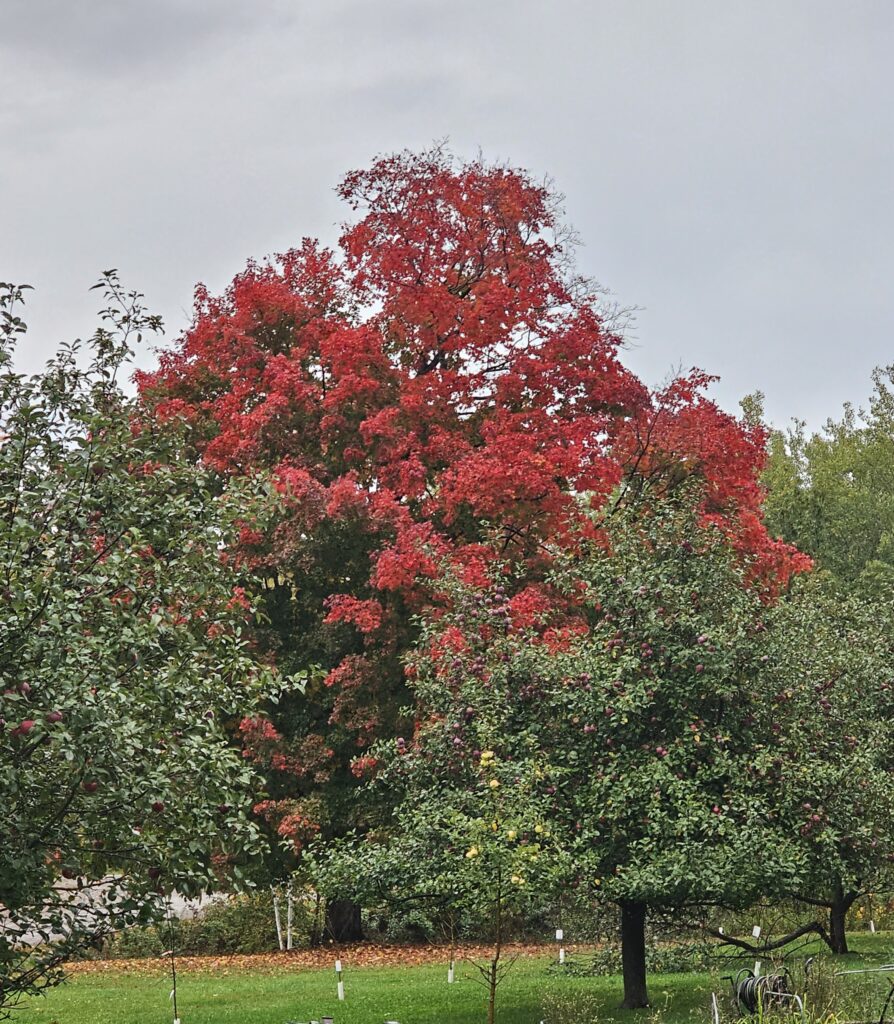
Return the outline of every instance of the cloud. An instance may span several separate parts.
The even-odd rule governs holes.
[[[553,178],[566,197],[567,215],[582,237],[581,269],[609,286],[622,304],[642,307],[629,361],[649,380],[660,380],[671,366],[697,364],[724,377],[717,393],[727,407],[758,386],[768,392],[768,409],[778,421],[797,414],[818,423],[847,399],[862,400],[873,364],[891,361],[894,306],[888,283],[894,273],[894,108],[890,105],[894,8],[871,0],[752,0],[747,4],[652,0],[452,0],[257,0],[158,0],[143,2],[7,0],[0,44],[0,193],[6,198],[0,240],[0,276],[35,283],[32,346],[22,359],[37,361],[56,341],[90,329],[94,296],[86,291],[100,269],[116,264],[130,285],[142,288],[176,334],[186,321],[196,280],[221,289],[248,257],[284,249],[309,233],[332,243],[344,216],[332,190],[343,173],[381,153],[447,137],[460,154],[507,160]]]
[[[229,0],[217,0],[213,3],[197,3],[190,0],[86,0],[82,3],[72,3],[65,0],[5,0],[0,50],[33,67],[71,75],[114,79],[146,73],[147,69],[159,73],[212,45],[223,36],[249,31],[257,22],[257,15],[264,6]]]

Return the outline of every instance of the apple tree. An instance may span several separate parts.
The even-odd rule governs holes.
[[[888,886],[894,851],[894,788],[891,784],[894,748],[890,725],[894,704],[894,648],[890,608],[842,585],[824,571],[798,581],[789,597],[774,609],[767,647],[768,705],[772,718],[773,766],[780,820],[786,820],[806,865],[803,883],[789,895],[827,914],[826,941],[834,953],[848,953],[845,923],[848,911],[859,898]]]
[[[774,696],[787,781],[783,794],[791,799],[792,833],[800,837],[811,865],[811,884],[795,894],[800,901],[828,912],[828,941],[834,952],[847,952],[845,925],[848,908],[863,895],[888,885],[891,848],[889,795],[891,690],[894,677],[891,644],[891,588],[894,576],[894,367],[873,371],[873,390],[865,409],[846,405],[841,416],[810,433],[801,422],[771,436],[769,459],[763,478],[768,491],[766,510],[769,529],[814,556],[820,573],[794,587],[789,601],[780,604],[772,664],[778,677]]]
[[[514,593],[509,569],[480,591],[453,574],[443,584],[442,609],[428,618],[410,671],[418,705],[418,734],[406,741],[406,758],[424,758],[429,770],[400,795],[403,805],[436,798],[448,807],[464,801],[491,764],[499,766],[498,786],[529,782],[532,802],[557,851],[564,883],[592,900],[612,901],[620,907],[625,1007],[646,1006],[645,923],[649,910],[675,913],[714,905],[747,906],[768,888],[799,877],[799,858],[787,840],[785,821],[774,812],[774,756],[762,692],[765,669],[763,646],[769,603],[726,533],[703,514],[697,495],[683,487],[642,501],[613,506],[591,519],[574,552],[556,561],[550,600],[541,591]],[[431,754],[431,736],[440,736],[437,758]]]
[[[57,981],[65,960],[118,926],[151,918],[163,905],[163,893],[201,891],[224,873],[239,882],[259,837],[248,815],[256,779],[227,738],[227,719],[277,694],[276,673],[256,658],[246,634],[255,613],[232,564],[220,554],[248,510],[263,516],[264,484],[243,481],[226,490],[213,489],[205,471],[184,460],[177,430],[141,429],[119,384],[133,338],[159,325],[109,272],[102,281],[111,305],[90,344],[64,346],[42,373],[28,377],[14,370],[14,342],[26,331],[19,309],[24,290],[5,284],[0,291],[0,800],[0,1017],[21,998]]]
[[[550,771],[545,753],[534,745],[506,759],[494,750],[506,747],[502,731],[506,723],[505,692],[473,677],[460,689],[444,689],[437,672],[429,672],[424,659],[420,661],[415,690],[426,716],[410,737],[382,743],[362,758],[364,772],[374,775],[366,793],[390,792],[394,797],[391,819],[362,834],[312,848],[312,869],[317,885],[327,892],[372,907],[398,908],[423,907],[443,921],[453,948],[461,927],[469,924],[490,938],[491,952],[486,962],[473,961],[486,990],[486,1021],[494,1024],[499,986],[516,959],[506,954],[506,943],[518,921],[547,905],[571,876],[568,848],[557,842],[552,826],[552,798],[541,782]]]

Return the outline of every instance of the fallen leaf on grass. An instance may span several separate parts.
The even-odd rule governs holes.
[[[414,946],[389,945],[383,946],[362,943],[342,946],[333,945],[310,950],[297,950],[259,954],[239,954],[216,956],[176,956],[177,972],[222,975],[235,971],[268,974],[302,970],[334,969],[335,958],[342,959],[346,973],[353,968],[374,967],[403,967],[442,963],[447,964],[450,958],[450,947],[436,945]],[[71,974],[92,974],[113,973],[142,975],[165,973],[171,968],[169,956],[137,959],[101,959],[72,962],[68,967]],[[504,947],[503,956],[555,957],[555,949],[552,945],[512,944]],[[456,960],[490,960],[493,948],[486,945],[470,945],[456,948]],[[567,946],[568,953],[585,950],[583,946]]]

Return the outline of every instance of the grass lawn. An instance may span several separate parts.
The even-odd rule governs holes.
[[[484,1020],[485,993],[469,964],[460,966],[456,983],[448,986],[444,967],[364,968],[345,973],[346,1001],[338,1004],[333,971],[306,970],[262,975],[240,972],[219,977],[186,973],[178,979],[178,1007],[183,1024],[215,1024],[232,1021],[247,1024],[283,1024],[288,1020],[308,1021],[329,1013],[337,1024],[379,1024],[392,1019],[405,1024],[470,1024]],[[28,1004],[21,1018],[43,1024],[146,1024],[170,1021],[170,977],[160,970],[157,976],[110,973],[72,977],[64,986]],[[619,979],[560,978],[547,973],[548,960],[525,959],[518,961],[499,991],[498,1018],[502,1024],[538,1024],[543,1014],[544,1000],[551,996],[583,1006],[596,1002],[607,1010],[620,1002]],[[699,1006],[703,1018],[710,999],[710,978],[705,975],[655,976],[651,996],[658,1005],[672,997],[675,1013]]]
[[[284,1024],[288,1020],[307,1021],[331,1014],[336,1024],[380,1024],[389,1019],[405,1024],[477,1024],[484,1020],[484,990],[475,980],[475,969],[463,963],[456,983],[448,986],[443,965],[406,968],[365,967],[345,972],[346,1002],[337,1003],[334,974],[331,970],[302,969],[260,974],[240,969],[218,975],[183,973],[178,979],[179,1012],[183,1024]],[[584,1024],[646,1020],[657,1017],[666,1024],[710,1021],[710,993],[723,993],[727,984],[708,972],[651,976],[650,983],[651,1010],[635,1013],[620,1011],[620,978],[579,978],[550,974],[548,958],[520,958],[499,991],[498,1021],[502,1024]],[[74,976],[63,986],[24,1005],[17,1019],[48,1024],[171,1024],[170,977],[159,961],[157,972],[130,974],[116,971]],[[858,954],[840,963],[846,967],[894,959],[894,936],[880,934],[856,938]],[[880,1004],[888,985],[883,975],[854,979],[874,987],[871,1002]]]

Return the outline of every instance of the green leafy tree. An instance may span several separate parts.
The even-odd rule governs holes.
[[[279,685],[272,671],[256,660],[246,638],[247,620],[254,615],[234,570],[220,555],[248,506],[264,510],[264,487],[243,482],[222,493],[211,490],[205,473],[182,460],[177,431],[139,430],[117,379],[130,354],[129,341],[159,324],[143,312],[138,294],[123,292],[112,271],[102,281],[111,306],[89,346],[67,345],[38,376],[22,376],[13,368],[14,342],[26,329],[18,310],[23,289],[0,285],[0,790],[0,1017],[21,998],[57,981],[64,960],[122,924],[150,919],[170,891],[191,892],[213,885],[223,872],[239,882],[259,837],[247,815],[255,779],[226,737],[226,718],[276,694]]]
[[[894,744],[889,725],[894,707],[894,654],[889,611],[836,584],[825,572],[797,582],[791,596],[775,608],[766,651],[772,735],[773,776],[777,781],[778,817],[788,821],[788,832],[798,844],[805,867],[804,884],[791,893],[800,901],[827,912],[826,940],[834,953],[848,953],[845,925],[848,909],[862,896],[884,885],[894,856],[894,789],[891,784]]]
[[[485,746],[476,759],[459,756],[455,733],[438,714],[418,730],[412,745],[401,739],[389,750],[380,747],[377,763],[381,773],[374,788],[386,787],[401,794],[388,827],[326,846],[318,844],[312,871],[317,885],[329,894],[389,910],[421,907],[441,921],[451,945],[451,964],[460,925],[470,923],[491,941],[491,955],[485,962],[473,961],[486,990],[486,1020],[490,1024],[495,1020],[498,988],[515,961],[504,949],[513,926],[547,899],[569,875],[566,852],[555,841],[550,825],[550,803],[539,782],[544,776],[535,759],[503,761]],[[495,724],[485,710],[474,725],[468,724],[465,742],[485,743],[499,738],[488,725]],[[449,715],[455,711],[438,691],[438,704]]]
[[[481,593],[453,576],[444,583],[447,608],[427,621],[411,672],[422,720],[415,736],[404,743],[404,759],[425,769],[408,775],[398,808],[456,807],[481,798],[481,784],[521,791],[537,816],[534,827],[512,827],[512,842],[531,843],[548,834],[553,886],[566,885],[589,899],[613,901],[620,907],[625,1007],[647,1006],[644,934],[647,911],[749,904],[774,880],[797,877],[798,865],[786,840],[784,822],[773,814],[773,758],[761,696],[767,607],[750,582],[749,570],[719,528],[706,522],[684,487],[673,496],[604,514],[555,576],[552,600],[530,590],[515,594],[506,577]],[[445,846],[455,842],[437,814],[407,817],[399,810],[400,836],[421,828],[440,831]],[[474,815],[487,827],[488,815],[479,809]],[[495,837],[511,838],[498,822]]]
[[[865,410],[846,405],[842,416],[810,435],[801,422],[771,436],[764,480],[767,487],[766,514],[770,530],[812,555],[819,571],[814,581],[795,587],[791,600],[779,606],[781,651],[773,658],[786,669],[778,687],[793,735],[788,753],[786,794],[795,800],[792,828],[802,841],[811,867],[810,887],[796,895],[809,905],[828,909],[828,941],[834,952],[847,952],[845,921],[848,908],[868,889],[887,884],[892,843],[888,797],[891,765],[889,688],[894,672],[890,645],[894,561],[894,366],[873,371],[873,392]]]
[[[855,587],[880,600],[888,601],[894,577],[894,371],[894,367],[873,371],[874,390],[867,408],[858,410],[847,404],[840,420],[828,420],[823,429],[808,435],[804,423],[796,423],[785,433],[778,431],[771,437],[764,481],[768,489],[765,507],[768,526],[774,532],[807,553],[844,585]]]
[[[580,589],[588,615],[589,633],[558,656],[551,655],[541,670],[548,699],[533,706],[549,712],[540,729],[563,773],[557,776],[557,806],[571,815],[581,848],[582,882],[620,906],[625,1008],[647,1005],[644,925],[649,911],[690,915],[713,905],[744,907],[770,885],[798,875],[798,863],[774,810],[772,756],[762,698],[765,682],[763,651],[768,606],[749,581],[749,565],[734,554],[722,533],[699,517],[689,495],[682,493],[644,508],[618,510],[604,521],[604,535],[561,581],[566,590]]]

